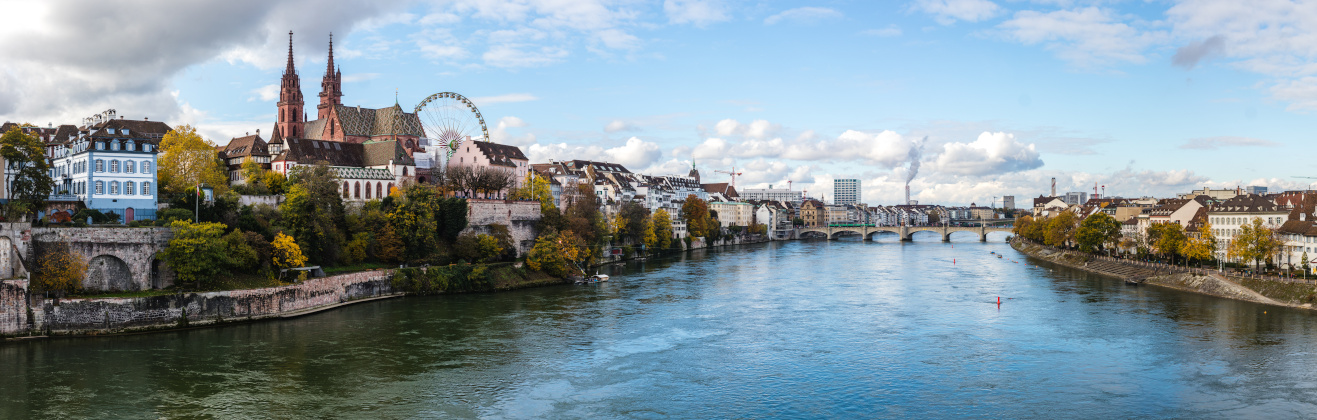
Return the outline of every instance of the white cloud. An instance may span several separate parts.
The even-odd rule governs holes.
[[[777,14],[770,16],[764,20],[764,24],[771,25],[783,22],[814,23],[824,20],[844,17],[842,13],[834,9],[817,7],[801,7],[783,11]]]
[[[524,45],[496,45],[482,55],[482,59],[487,64],[497,67],[537,67],[557,63],[569,55],[568,51],[558,47],[546,46],[536,47]]]
[[[520,118],[513,116],[507,116],[500,119],[498,123],[490,131],[491,140],[495,143],[512,145],[520,147],[524,147],[532,145],[536,143],[537,139],[535,133],[527,133],[520,135],[513,134],[510,129],[526,127],[530,125]]]
[[[997,4],[987,0],[920,0],[912,5],[913,9],[934,15],[934,20],[943,25],[951,25],[958,20],[962,21],[975,22],[990,19],[998,15],[1001,9]]]
[[[596,145],[570,145],[566,143],[542,144],[532,144],[524,149],[532,162],[546,162],[550,160],[586,159],[611,162],[621,164],[629,169],[648,168],[660,159],[663,154],[661,147],[655,143],[642,140],[636,137],[631,137],[621,146],[606,148]]]
[[[538,100],[539,98],[532,94],[526,93],[514,93],[510,94],[506,94],[493,96],[488,96],[471,98],[470,100],[479,106],[488,104],[507,103],[525,102]]]
[[[635,126],[627,122],[620,120],[613,120],[605,126],[604,131],[610,133],[618,132],[623,131],[632,131],[637,130]]]
[[[1043,163],[1033,144],[1026,145],[1017,141],[1013,134],[984,132],[972,143],[948,143],[943,145],[943,151],[936,159],[936,170],[943,173],[962,175],[978,176],[1022,171],[1041,167]]]
[[[279,99],[280,87],[278,84],[270,84],[252,90],[251,92],[256,95],[248,100],[273,101]]]
[[[1017,12],[1012,18],[998,26],[1005,31],[1008,37],[1027,45],[1041,44],[1061,59],[1081,67],[1093,67],[1124,63],[1145,63],[1144,50],[1166,39],[1164,32],[1142,31],[1121,21],[1112,11],[1095,7],[1075,10],[1061,10],[1044,13],[1030,10]]]
[[[672,24],[684,24],[688,23],[700,27],[717,22],[729,20],[725,5],[718,1],[708,0],[665,0],[663,6],[664,12]]]
[[[782,155],[786,159],[802,160],[855,161],[878,165],[888,168],[897,167],[906,161],[911,149],[916,143],[912,140],[892,131],[883,131],[873,134],[852,130],[848,130],[833,140],[809,141],[793,142]]]
[[[616,28],[598,31],[597,36],[602,43],[608,48],[626,50],[633,50],[639,48],[641,42],[639,38]]]

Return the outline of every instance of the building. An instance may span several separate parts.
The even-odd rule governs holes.
[[[1263,196],[1252,194],[1238,196],[1218,203],[1209,207],[1207,213],[1208,222],[1212,225],[1213,233],[1218,240],[1216,258],[1225,260],[1230,243],[1240,232],[1240,228],[1245,224],[1252,224],[1255,219],[1261,221],[1263,226],[1273,229],[1281,227],[1288,219],[1290,210],[1278,205]]]
[[[530,167],[528,159],[518,147],[481,141],[471,141],[461,145],[455,153],[451,156],[448,165],[453,166],[469,166],[479,168],[490,168],[502,171],[514,179],[510,187],[494,193],[497,198],[506,198],[512,188],[517,188],[524,184]]]
[[[1207,196],[1207,197],[1217,201],[1222,201],[1230,199],[1242,194],[1240,188],[1220,189],[1211,189],[1205,186],[1203,189],[1197,190],[1193,190],[1188,193],[1179,195],[1179,198],[1185,198],[1183,199],[1193,198],[1197,196]]]
[[[747,202],[727,201],[720,201],[714,200],[708,202],[708,209],[713,212],[717,212],[717,218],[722,227],[739,226],[745,227],[753,224],[755,215],[755,205]]]
[[[358,201],[381,199],[396,187],[415,180],[415,163],[397,141],[372,142],[363,144],[305,139],[289,138],[284,140],[274,139],[267,147],[275,156],[272,161],[273,171],[286,175],[298,166],[326,164],[342,184],[339,191],[345,200]]]
[[[833,193],[834,197],[833,204],[842,205],[851,205],[860,203],[862,199],[862,185],[860,179],[834,179],[834,189]]]
[[[1082,205],[1088,201],[1088,193],[1084,192],[1069,192],[1064,195],[1063,201],[1068,205]]]
[[[1244,188],[1244,192],[1247,194],[1266,195],[1268,190],[1267,186],[1249,186]]]
[[[255,161],[264,170],[272,170],[272,157],[269,152],[267,144],[260,136],[258,129],[257,134],[234,138],[218,152],[218,157],[224,162],[227,172],[230,186],[247,182],[243,177],[242,166],[248,159]]]
[[[756,201],[775,201],[791,203],[800,203],[803,198],[803,192],[789,189],[774,189],[772,185],[765,189],[744,189],[739,191],[741,198],[745,200]]]
[[[1002,208],[1006,210],[1010,211],[1015,209],[1015,196],[1004,196],[1003,201]]]
[[[812,199],[806,199],[802,204],[800,210],[800,216],[805,227],[819,227],[826,226],[826,216],[823,202]]]
[[[116,119],[116,110],[108,110],[93,117],[85,119],[75,138],[64,140],[52,149],[56,150],[51,156],[52,176],[57,186],[55,190],[75,195],[86,207],[121,216],[123,222],[154,219],[158,201],[156,167],[159,142],[172,128],[161,121]]]
[[[1040,196],[1037,198],[1033,199],[1033,217],[1048,217],[1056,215],[1070,206],[1061,197],[1052,197]]]

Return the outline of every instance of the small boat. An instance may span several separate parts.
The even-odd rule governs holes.
[[[592,282],[605,282],[609,281],[610,277],[608,275],[604,274],[596,274],[590,278],[591,283]]]
[[[1001,258],[1002,260],[1003,256],[999,254],[997,255],[1000,260]]]

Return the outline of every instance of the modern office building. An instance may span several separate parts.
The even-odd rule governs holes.
[[[859,179],[834,179],[834,204],[841,205],[848,205],[860,203],[862,198],[862,187]]]
[[[739,194],[743,200],[773,201],[795,203],[799,204],[803,198],[802,191],[787,189],[775,189],[771,184],[767,189],[749,189],[739,190]]]
[[[1004,196],[1002,199],[1002,208],[1009,210],[1015,210],[1015,200],[1014,196]]]

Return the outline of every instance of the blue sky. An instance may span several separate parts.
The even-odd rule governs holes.
[[[312,118],[330,32],[335,34],[335,59],[345,76],[343,103],[378,108],[398,102],[409,108],[431,93],[453,91],[474,99],[498,142],[519,145],[535,160],[606,159],[651,174],[685,173],[693,161],[709,180],[714,169],[745,171],[738,183],[742,188],[787,183],[828,199],[833,178],[862,178],[870,204],[893,204],[899,200],[914,154],[921,170],[911,183],[916,199],[951,204],[985,203],[1003,195],[1038,196],[1055,176],[1061,190],[1092,190],[1094,182],[1123,196],[1166,195],[1206,186],[1266,185],[1274,189],[1307,188],[1307,180],[1292,177],[1317,174],[1302,152],[1317,102],[1317,5],[1280,1],[1014,1],[954,0],[789,2],[548,0],[344,1],[327,4],[308,0],[279,2],[239,1],[199,4],[156,2],[2,2],[0,9],[29,18],[0,31],[0,120],[67,123],[110,107],[127,116],[194,124],[215,142],[273,125],[276,87],[286,58],[287,31],[294,30],[297,64]]]

